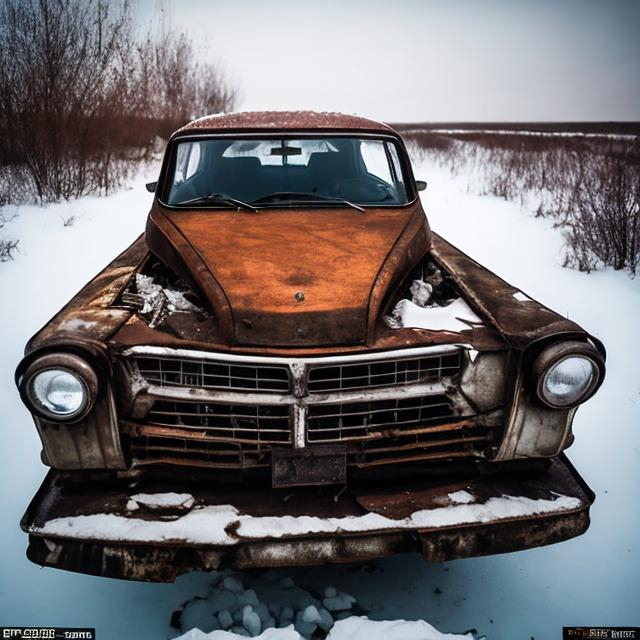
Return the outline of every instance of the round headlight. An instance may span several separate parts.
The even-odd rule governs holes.
[[[88,397],[86,386],[82,379],[73,373],[62,369],[48,369],[35,374],[30,380],[29,389],[29,395],[44,413],[48,413],[53,417],[68,418],[82,412],[86,404]]]
[[[569,342],[554,345],[545,350],[538,358],[534,366],[534,374],[537,380],[537,395],[546,404],[554,408],[569,408],[583,402],[594,393],[601,379],[605,367],[600,354],[588,343]]]
[[[72,422],[81,420],[91,409],[97,395],[98,387],[98,380],[95,372],[85,360],[74,354],[62,353],[54,353],[39,357],[30,364],[21,378],[19,386],[23,400],[33,412],[49,420],[59,422]]]
[[[570,406],[579,401],[591,384],[596,373],[594,363],[589,359],[582,356],[569,356],[552,366],[543,377],[542,392],[548,402],[556,406]]]

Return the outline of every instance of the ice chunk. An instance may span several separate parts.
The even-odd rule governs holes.
[[[320,620],[319,625],[326,633],[333,627],[334,623],[333,617],[331,615],[328,610],[323,607],[319,609]]]
[[[426,307],[433,292],[433,286],[423,280],[418,279],[414,280],[410,288],[410,291],[412,295],[412,302],[421,307]]]
[[[462,490],[451,493],[449,493],[448,496],[450,500],[453,504],[469,504],[475,502],[476,500],[474,496],[468,492],[463,490]]]
[[[138,273],[136,276],[136,286],[138,293],[142,296],[144,303],[143,309],[140,312],[144,314],[152,312],[158,303],[158,299],[162,294],[162,287],[154,282],[152,277]]]
[[[238,606],[238,598],[236,594],[224,588],[216,588],[213,593],[209,596],[208,601],[211,608],[212,612],[217,613],[225,610],[230,611],[234,611]]]
[[[251,637],[249,633],[244,627],[240,626],[234,626],[230,631],[235,634],[239,636],[246,637]]]
[[[226,576],[223,581],[224,588],[234,593],[239,594],[244,591],[244,587],[242,583],[239,579],[232,576]]]
[[[134,511],[140,508],[138,504],[135,500],[129,499],[126,505],[126,509],[129,511]]]
[[[355,599],[351,596],[338,591],[335,596],[325,597],[323,600],[323,604],[326,609],[333,612],[350,610]]]
[[[262,623],[260,618],[251,605],[247,605],[243,607],[242,624],[252,637],[259,635],[262,629]]]
[[[209,632],[220,628],[219,622],[211,610],[208,601],[202,598],[194,598],[186,604],[182,612],[181,619],[181,623],[182,629],[186,630],[196,627],[205,632]]]
[[[308,605],[302,613],[302,618],[304,622],[312,624],[320,624],[321,620],[322,620],[319,611],[315,605]]]
[[[218,618],[220,625],[222,629],[226,629],[230,628],[233,624],[233,617],[231,613],[227,610],[223,610],[218,613]]]
[[[253,607],[257,606],[259,603],[256,593],[253,589],[249,589],[238,595],[238,602],[240,606],[250,605]]]
[[[190,509],[195,502],[195,498],[190,494],[186,493],[182,493],[166,492],[168,493],[145,494],[143,493],[132,495],[131,499],[138,503],[153,509],[166,507],[171,508],[181,508]]]
[[[324,596],[327,598],[332,598],[336,597],[338,593],[336,589],[333,587],[327,587],[324,592]]]
[[[136,276],[136,288],[144,303],[141,313],[145,314],[150,313],[156,309],[162,297],[166,299],[167,308],[171,311],[197,311],[199,308],[187,300],[183,292],[164,288],[151,277],[138,273]]]
[[[188,300],[183,292],[167,289],[163,289],[163,294],[167,297],[168,303],[168,307],[170,311],[197,311],[200,309]]]
[[[294,612],[292,607],[286,606],[282,608],[282,609],[278,617],[278,621],[280,624],[280,626],[287,626],[293,622],[294,616]]]
[[[255,611],[259,616],[263,626],[266,626],[269,621],[273,621],[273,617],[270,613],[268,608],[266,604],[262,603],[258,603],[254,608]]]
[[[305,638],[311,638],[317,627],[317,624],[305,621],[304,618],[303,612],[299,611],[296,616],[295,625],[296,631]]]
[[[459,332],[463,330],[469,330],[472,324],[482,324],[481,320],[463,299],[458,298],[446,306],[437,306],[421,307],[409,300],[405,299],[399,301],[393,311],[392,316],[403,328],[417,328],[438,331],[444,331]]]

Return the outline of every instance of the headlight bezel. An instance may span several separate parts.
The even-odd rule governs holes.
[[[571,409],[585,402],[597,391],[604,378],[604,361],[601,355],[593,345],[587,342],[573,341],[574,340],[552,344],[544,349],[537,357],[534,362],[532,371],[536,398],[544,405],[553,409]],[[583,358],[592,364],[592,374],[591,379],[579,396],[567,402],[555,402],[545,394],[545,382],[552,369],[564,361],[573,357]]]
[[[31,412],[50,422],[67,424],[81,421],[92,409],[98,394],[99,383],[97,375],[93,368],[80,356],[70,353],[49,353],[34,360],[27,368],[21,377],[19,385],[22,400]],[[34,382],[37,375],[50,370],[59,370],[70,374],[80,381],[85,395],[83,403],[76,411],[66,414],[61,414],[48,410],[37,398],[34,391]]]

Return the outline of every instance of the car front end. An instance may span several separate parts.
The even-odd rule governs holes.
[[[604,378],[604,349],[598,340],[491,273],[429,229],[401,138],[385,126],[351,117],[314,114],[230,116],[201,120],[175,134],[170,142],[145,234],[99,274],[30,342],[15,378],[43,442],[43,461],[52,468],[21,521],[29,537],[29,557],[38,564],[126,579],[169,580],[188,570],[261,567],[356,561],[414,550],[433,561],[518,550],[568,539],[587,530],[593,495],[562,452],[573,442],[572,423],[576,408],[594,394]]]

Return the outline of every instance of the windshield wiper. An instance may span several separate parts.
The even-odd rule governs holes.
[[[261,197],[252,201],[251,205],[266,203],[273,200],[287,200],[294,202],[297,200],[303,200],[312,203],[329,202],[343,204],[362,212],[366,212],[364,208],[345,199],[337,197],[322,196],[316,194],[292,192],[275,192]]]
[[[216,203],[234,205],[239,210],[241,209],[257,213],[257,208],[245,202],[223,194],[211,194],[204,196],[200,196],[189,200],[178,202],[174,206],[192,205]]]

